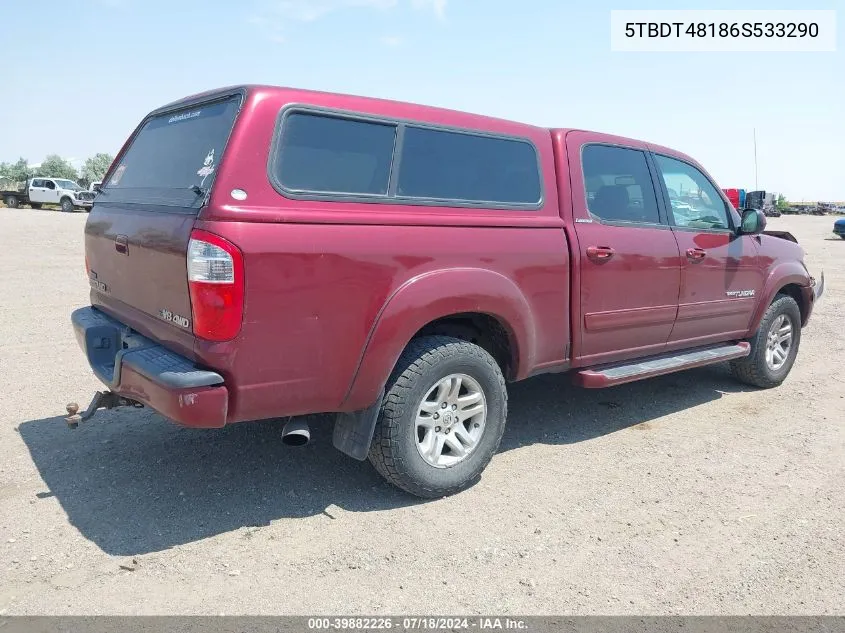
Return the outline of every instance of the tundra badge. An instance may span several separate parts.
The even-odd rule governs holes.
[[[91,287],[99,292],[104,293],[108,293],[108,288],[106,284],[98,280],[96,271],[89,271],[89,283]]]

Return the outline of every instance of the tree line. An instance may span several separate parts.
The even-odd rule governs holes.
[[[60,178],[72,180],[87,188],[93,182],[101,181],[113,160],[113,156],[106,153],[98,153],[85,160],[82,167],[78,170],[69,162],[57,154],[49,154],[37,169],[29,166],[27,159],[21,158],[13,163],[0,162],[0,182],[17,184],[37,176]]]

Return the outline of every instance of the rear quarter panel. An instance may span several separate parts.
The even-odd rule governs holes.
[[[551,140],[548,130],[419,106],[328,94],[268,90],[254,90],[247,99],[220,166],[210,202],[196,227],[222,236],[239,246],[244,254],[246,294],[243,328],[236,340],[221,344],[197,343],[197,356],[225,374],[231,395],[230,422],[322,411],[354,410],[372,405],[406,343],[425,323],[452,314],[476,310],[497,317],[510,332],[519,354],[514,376],[524,377],[538,367],[564,361],[569,337],[569,256],[558,205]],[[303,102],[362,113],[412,119],[531,138],[538,150],[543,171],[544,201],[540,210],[498,210],[287,199],[273,188],[266,173],[277,115],[286,104]],[[228,194],[235,188],[247,191],[247,200],[238,202]]]

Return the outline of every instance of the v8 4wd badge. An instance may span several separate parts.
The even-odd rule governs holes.
[[[187,318],[177,314],[175,314],[170,311],[166,309],[162,309],[159,313],[160,318],[164,320],[175,324],[181,327],[186,328],[190,328],[190,322]]]

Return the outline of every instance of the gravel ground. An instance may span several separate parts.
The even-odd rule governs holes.
[[[762,393],[732,381],[724,366],[714,366],[603,391],[577,390],[565,376],[545,376],[511,386],[511,414],[501,450],[477,485],[459,496],[422,503],[384,484],[369,465],[346,458],[331,447],[331,427],[315,417],[313,443],[299,450],[282,446],[278,424],[244,424],[214,432],[179,429],[148,410],[105,412],[75,431],[66,429],[61,415],[68,400],[86,401],[99,388],[74,340],[67,320],[72,309],[88,303],[81,242],[86,214],[0,209],[0,384],[0,614],[402,614],[406,613],[595,614],[842,614],[845,603],[845,450],[842,323],[845,316],[845,241],[833,238],[829,217],[783,217],[769,225],[794,231],[807,250],[811,270],[825,269],[828,289],[806,331],[796,366],[783,387]]]

